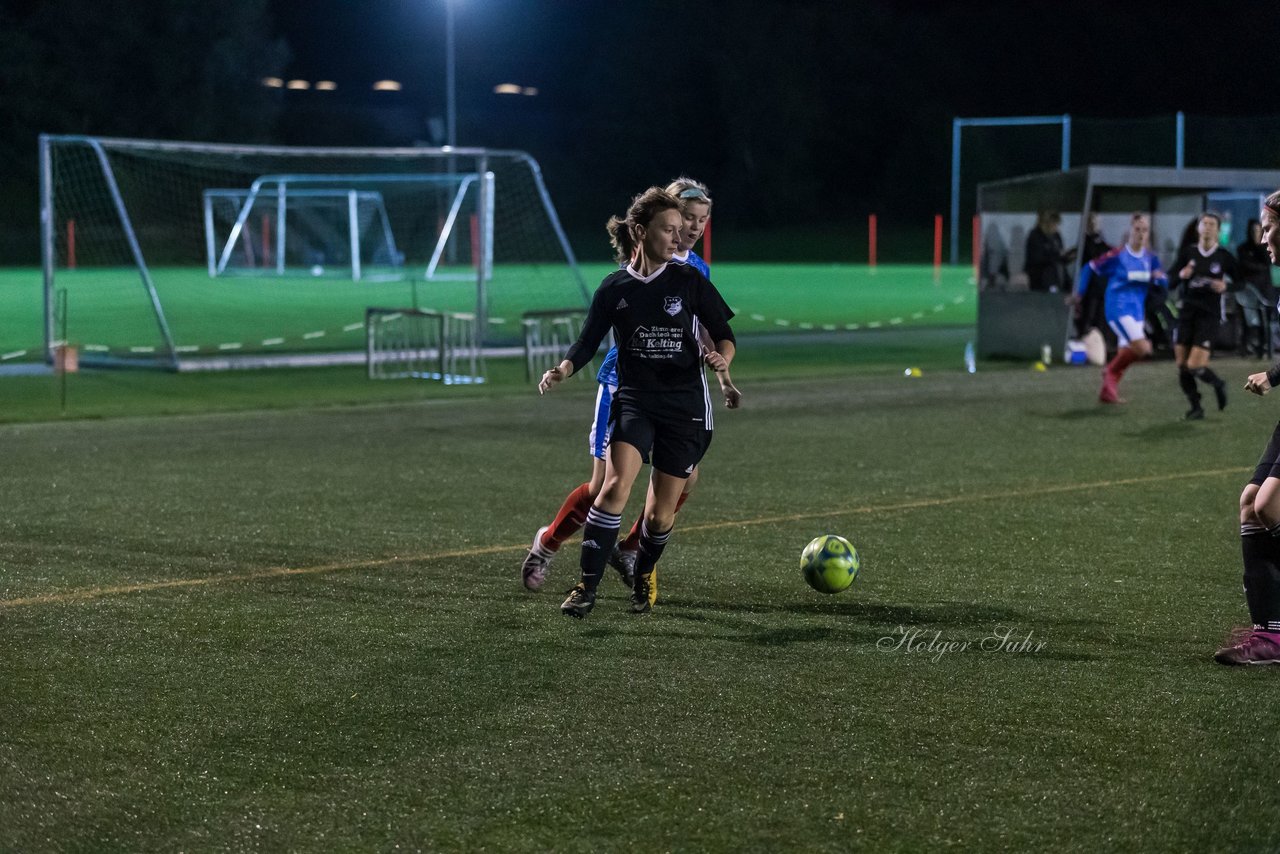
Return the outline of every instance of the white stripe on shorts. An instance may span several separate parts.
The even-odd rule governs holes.
[[[1131,315],[1124,315],[1115,320],[1108,320],[1108,324],[1116,335],[1120,346],[1125,346],[1139,340],[1145,340],[1146,336],[1144,320]]]

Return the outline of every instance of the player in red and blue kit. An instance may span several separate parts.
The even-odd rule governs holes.
[[[1083,295],[1091,275],[1096,274],[1106,280],[1105,303],[1105,318],[1117,337],[1119,349],[1115,357],[1103,370],[1099,400],[1106,405],[1125,402],[1118,396],[1118,384],[1129,365],[1150,355],[1153,348],[1146,337],[1144,305],[1149,288],[1153,286],[1168,288],[1168,279],[1157,256],[1149,249],[1150,223],[1145,214],[1136,213],[1132,216],[1128,242],[1081,267],[1075,293],[1077,300]]]

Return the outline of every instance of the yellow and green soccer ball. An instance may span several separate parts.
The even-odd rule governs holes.
[[[827,594],[838,593],[848,588],[857,576],[860,568],[860,559],[856,548],[846,539],[837,535],[822,535],[812,540],[804,549],[801,556],[801,569],[807,583],[817,591]]]

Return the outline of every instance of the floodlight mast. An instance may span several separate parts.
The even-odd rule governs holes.
[[[456,129],[456,61],[454,27],[455,10],[454,5],[456,0],[444,0],[446,16],[446,44],[445,48],[446,70],[446,145],[453,147],[457,146]]]

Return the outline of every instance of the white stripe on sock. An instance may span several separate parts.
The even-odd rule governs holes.
[[[669,529],[665,532],[658,534],[653,534],[647,524],[647,521],[642,520],[641,527],[641,536],[656,545],[662,545],[666,543],[671,535],[672,529]]]
[[[621,525],[621,515],[610,514],[604,511],[599,510],[593,506],[589,511],[586,518],[586,523],[591,524],[608,529],[618,529]]]

